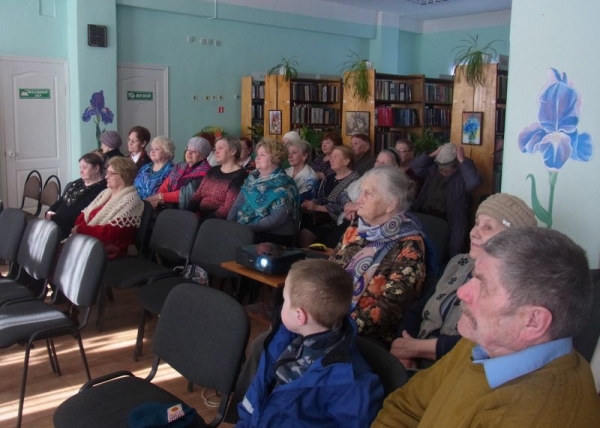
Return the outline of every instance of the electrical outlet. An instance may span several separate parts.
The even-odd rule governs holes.
[[[205,100],[208,101],[211,99],[210,95],[205,95]]]

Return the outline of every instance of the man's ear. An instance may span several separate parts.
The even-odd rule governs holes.
[[[526,308],[524,316],[524,323],[521,334],[524,339],[531,342],[536,342],[540,339],[548,335],[548,331],[552,323],[553,319],[551,311],[545,307],[541,306],[530,306]]]

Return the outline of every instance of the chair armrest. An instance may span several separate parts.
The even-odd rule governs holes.
[[[96,385],[124,376],[135,377],[135,376],[132,372],[123,370],[119,371],[113,373],[107,374],[91,380],[87,382],[80,388],[79,392],[90,388]]]

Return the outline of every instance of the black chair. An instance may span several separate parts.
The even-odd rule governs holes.
[[[2,199],[0,199],[0,213],[3,211],[4,207]]]
[[[85,326],[89,317],[90,307],[96,299],[106,261],[106,255],[102,244],[95,238],[84,235],[75,235],[68,239],[63,248],[54,273],[53,283],[57,290],[71,302],[84,310],[81,322],[76,323],[58,309],[49,304],[36,300],[11,304],[0,308],[0,348],[6,348],[16,344],[25,345],[25,357],[18,413],[17,426],[21,423],[30,352],[34,342],[45,339],[53,371],[60,375],[60,370],[52,338],[67,335],[73,336],[77,340],[88,380],[91,378],[79,331]]]
[[[41,205],[49,207],[58,201],[61,195],[61,184],[59,178],[55,175],[51,175],[45,182],[43,188],[40,199]]]
[[[0,212],[0,233],[2,237],[0,240],[0,261],[9,263],[9,269],[6,276],[0,276],[0,283],[4,280],[14,280],[18,267],[16,261],[21,240],[27,224],[24,211],[13,208],[8,208]]]
[[[236,249],[244,245],[249,245],[253,243],[254,234],[247,226],[234,222],[218,219],[207,219],[200,227],[191,252],[190,259],[193,269],[197,266],[205,270],[211,277],[228,278],[237,277],[237,275],[221,267],[221,263],[226,261],[235,260]],[[182,279],[178,277],[161,279],[150,282],[138,290],[138,300],[142,306],[134,355],[134,362],[140,355],[141,357],[146,318],[151,314],[160,314],[164,303],[171,290],[181,283]]]
[[[221,421],[240,368],[249,334],[249,320],[242,306],[229,295],[213,288],[190,284],[181,284],[169,294],[158,322],[153,343],[155,356],[150,373],[145,379],[134,376],[131,372],[121,371],[87,382],[78,393],[61,404],[56,410],[53,421],[56,428],[127,427],[128,417],[132,409],[147,403],[160,403],[165,405],[165,411],[171,404],[182,403],[182,400],[152,383],[161,358],[189,381],[202,386],[215,389],[222,395],[218,413],[208,426],[216,427]],[[206,426],[198,415],[191,426]]]
[[[27,199],[31,199],[37,202],[33,213],[27,212],[35,217],[39,215],[41,211],[41,202],[40,202],[42,190],[42,181],[41,174],[36,170],[32,170],[27,176],[24,186],[21,205],[19,209],[24,210],[25,208],[25,204]]]
[[[589,321],[585,327],[573,338],[573,347],[589,362],[591,362],[593,356],[600,337],[600,269],[596,269],[591,271],[593,283],[593,299],[591,316]]]
[[[382,384],[384,391],[384,396],[388,395],[405,384],[408,380],[408,375],[406,370],[402,364],[391,353],[378,343],[363,337],[357,335],[355,343],[361,355],[370,367],[373,373],[378,376]]]
[[[147,259],[141,255],[137,257],[117,259],[108,263],[104,277],[104,282],[99,299],[97,325],[98,331],[102,331],[106,300],[109,288],[120,290],[130,289],[147,283],[152,280],[176,275],[170,266],[163,264],[168,263],[184,262],[184,272],[188,265],[191,251],[198,227],[198,217],[192,212],[174,209],[166,209],[159,214],[150,238],[149,247],[151,258]]]
[[[48,280],[51,273],[56,256],[56,252],[59,242],[60,231],[57,225],[52,221],[43,219],[36,219],[28,223],[20,243],[17,258],[18,269],[14,280],[0,280],[0,306],[19,301],[42,299],[47,293]]]

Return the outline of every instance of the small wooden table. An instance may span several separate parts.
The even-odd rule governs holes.
[[[221,263],[221,267],[236,273],[240,275],[245,276],[270,286],[274,288],[283,288],[287,274],[274,275],[262,273],[252,269],[246,267],[240,264],[235,261],[229,261]]]

